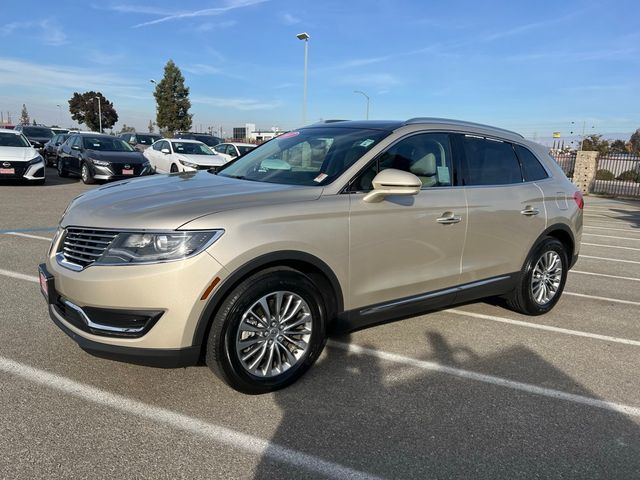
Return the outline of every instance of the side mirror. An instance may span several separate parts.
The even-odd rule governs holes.
[[[421,180],[415,175],[409,172],[393,169],[387,169],[378,173],[374,178],[372,182],[373,186],[373,190],[366,195],[362,200],[368,203],[374,203],[382,201],[385,197],[395,195],[406,196],[418,194],[422,186]]]
[[[160,150],[162,151],[161,152],[165,154],[170,154],[170,150],[168,148],[164,148]]]

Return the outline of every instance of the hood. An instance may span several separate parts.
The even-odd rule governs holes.
[[[140,152],[112,152],[87,149],[87,156],[92,159],[107,161],[113,163],[122,163],[139,164],[147,161]]]
[[[48,142],[53,137],[47,137],[29,136],[25,135],[30,142],[36,142],[40,144],[43,144]]]
[[[0,161],[28,161],[34,158],[40,154],[33,148],[31,147],[12,147],[0,146]]]
[[[71,203],[61,222],[63,226],[78,226],[117,229],[175,229],[199,217],[223,211],[274,204],[315,200],[321,195],[322,187],[304,187],[239,180],[215,175],[205,171],[194,171],[179,174],[165,175],[156,175],[117,182],[86,192]]]
[[[225,158],[219,155],[200,155],[178,154],[178,159],[185,160],[192,163],[196,164],[200,166],[220,166],[226,163],[227,161]]]

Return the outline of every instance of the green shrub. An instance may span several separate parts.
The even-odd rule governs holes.
[[[598,180],[614,180],[615,178],[614,174],[610,171],[606,169],[601,169],[596,171],[596,174],[595,179]]]
[[[638,172],[634,170],[628,170],[620,174],[617,178],[617,180],[630,181],[640,183],[640,172]]]

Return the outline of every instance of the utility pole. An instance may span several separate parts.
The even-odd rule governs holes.
[[[102,125],[101,106],[101,102],[100,97],[93,97],[93,98],[98,100],[99,119],[99,132],[102,133]]]

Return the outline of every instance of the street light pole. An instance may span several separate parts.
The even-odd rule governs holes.
[[[63,128],[62,127],[62,108],[60,104],[57,105],[57,106],[59,110],[59,127]]]
[[[366,99],[366,120],[370,119],[369,118],[369,111],[370,97],[365,93],[361,91],[354,91],[354,93],[358,93],[363,95]]]
[[[304,32],[297,34],[297,39],[304,41],[304,76],[303,99],[303,125],[307,124],[306,123],[307,111],[307,90],[308,68],[308,41],[310,37],[308,33]]]
[[[101,101],[100,97],[92,97],[98,101],[99,119],[99,132],[102,133],[102,125],[101,106]]]

